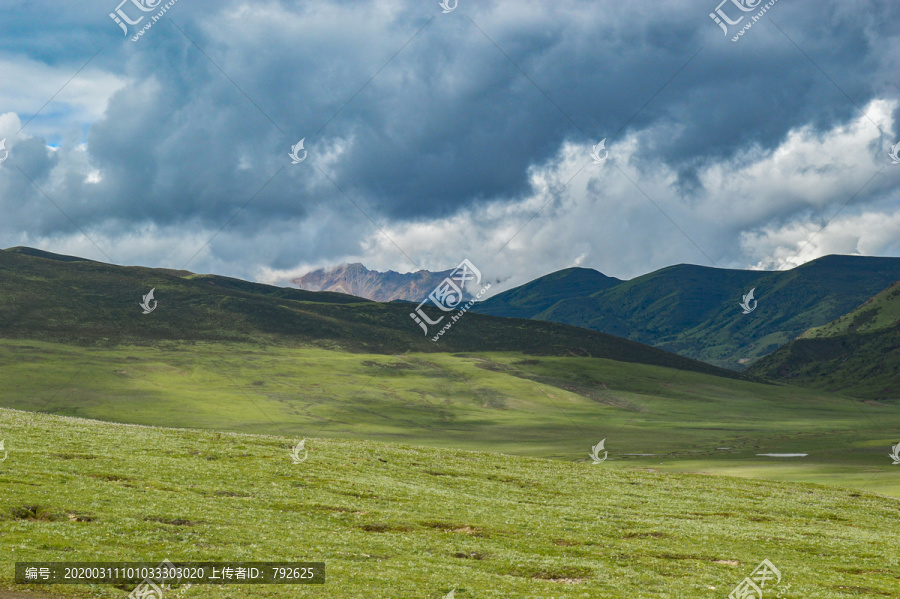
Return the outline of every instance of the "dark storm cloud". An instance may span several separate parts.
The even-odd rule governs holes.
[[[443,16],[435,2],[208,2],[181,0],[167,13],[203,51],[199,51],[167,18],[157,23],[136,43],[129,42],[108,16],[118,2],[92,1],[53,9],[29,3],[16,4],[16,18],[2,20],[0,49],[12,60],[21,55],[73,72],[100,46],[104,48],[93,64],[128,80],[110,99],[104,117],[90,126],[84,163],[72,164],[64,176],[51,176],[53,161],[64,161],[73,148],[63,147],[58,156],[34,156],[39,140],[20,144],[22,167],[79,223],[152,223],[163,228],[183,223],[215,229],[254,198],[230,227],[246,233],[294,220],[300,223],[315,211],[359,217],[351,203],[317,169],[321,168],[365,211],[382,222],[423,221],[483,205],[520,199],[531,191],[530,169],[555,159],[564,143],[618,142],[633,134],[640,146],[632,159],[640,170],[667,168],[677,173],[676,189],[691,196],[703,187],[697,170],[756,146],[763,152],[782,143],[789,132],[805,125],[823,132],[859,116],[857,108],[877,96],[898,98],[896,78],[900,7],[897,3],[781,1],[736,44],[708,18],[717,2],[609,3],[592,1],[459,3],[457,11]],[[4,197],[37,198],[37,191],[7,176],[0,184]],[[28,222],[32,233],[49,235],[71,227],[55,217]],[[287,150],[305,136],[309,159],[291,166]],[[78,168],[99,170],[100,182],[86,183]],[[269,258],[284,265],[290,250]]]

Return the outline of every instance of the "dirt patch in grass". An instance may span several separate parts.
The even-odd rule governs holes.
[[[307,506],[305,509],[326,511],[327,512],[342,512],[346,513],[353,512],[355,511],[351,508],[339,506],[333,506],[318,504]]]
[[[409,532],[415,529],[411,526],[407,525],[394,525],[383,523],[372,523],[360,526],[361,529],[368,532],[382,533],[397,532]]]
[[[85,459],[87,460],[98,459],[99,456],[84,454],[56,453],[55,453],[49,456],[54,457],[61,459],[67,460],[74,459]]]
[[[191,521],[187,519],[180,518],[170,519],[159,517],[147,517],[143,519],[146,521],[155,522],[172,525],[179,526],[194,526],[200,523],[200,522]]]
[[[572,584],[578,583],[588,579],[592,575],[592,571],[586,568],[576,567],[562,567],[551,569],[534,568],[536,569],[524,568],[517,569],[506,573],[512,576]]]
[[[39,505],[26,505],[18,508],[14,508],[9,511],[14,519],[42,522],[58,521],[65,518],[60,512],[48,507]]]
[[[465,559],[485,560],[488,556],[484,554],[476,552],[471,552],[467,553],[463,552],[458,552],[453,554],[454,558]]]
[[[213,493],[214,496],[233,497],[245,498],[252,497],[252,495],[244,493],[228,491],[220,490]]]
[[[110,482],[127,481],[133,480],[128,477],[113,475],[88,474],[89,477]]]
[[[67,516],[70,522],[90,522],[94,521],[94,517],[86,514],[78,513],[68,513]]]
[[[452,532],[468,534],[476,536],[485,536],[481,528],[475,527],[463,526],[452,529]]]
[[[67,519],[71,522],[93,522],[94,516],[79,512],[61,512],[45,506],[35,505],[26,505],[21,507],[11,509],[10,513],[14,519],[31,521],[36,522],[50,522],[63,521]]]
[[[487,535],[481,527],[473,527],[468,525],[464,525],[438,521],[430,521],[426,522],[421,522],[420,525],[425,527],[443,530],[445,532],[451,532],[467,534],[479,537],[486,537]]]

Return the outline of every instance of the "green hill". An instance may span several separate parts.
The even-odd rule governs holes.
[[[560,301],[583,295],[589,295],[607,289],[621,283],[620,279],[609,277],[593,269],[579,268],[570,268],[555,272],[497,295],[477,305],[476,312],[497,316],[521,318],[534,318]]]
[[[526,289],[518,288],[489,299],[477,307],[478,311],[500,316],[526,314],[531,318],[567,324],[616,335],[719,366],[740,370],[795,338],[810,328],[823,325],[848,312],[900,277],[900,259],[852,256],[827,256],[785,272],[731,270],[689,265],[676,265],[595,291],[589,283],[579,287],[579,281],[591,280],[581,272],[561,271],[529,283]],[[745,316],[739,306],[742,296],[754,288],[758,308]],[[528,289],[562,288],[569,297],[549,296],[544,298]]]
[[[774,380],[879,400],[900,401],[900,284],[895,283],[887,289],[875,296],[855,310],[823,326],[811,329],[798,338],[757,363],[750,369],[751,373]]]
[[[165,597],[244,598],[442,598],[452,592],[456,599],[528,597],[676,598],[722,599],[767,558],[781,572],[780,582],[766,586],[766,596],[832,598],[897,596],[896,524],[900,511],[897,500],[869,493],[813,485],[617,469],[609,461],[597,465],[358,440],[306,439],[307,460],[295,465],[288,455],[295,438],[129,426],[0,409],[9,458],[0,465],[0,587],[23,589],[11,581],[16,561],[325,561],[325,585],[206,585],[173,591]],[[57,597],[122,598],[134,585],[28,585]]]
[[[838,335],[855,333],[860,334],[885,330],[893,328],[900,324],[900,282],[895,282],[889,287],[866,302],[862,306],[824,326],[812,328],[800,336],[806,339],[833,337]]]
[[[282,288],[213,275],[198,275],[183,271],[114,265],[59,256],[34,250],[14,248],[0,253],[0,338],[41,340],[93,346],[138,345],[178,342],[216,341],[317,347],[367,353],[513,351],[545,355],[582,355],[670,367],[731,377],[734,373],[614,336],[553,323],[499,318],[467,313],[437,342],[432,342],[410,318],[411,305],[402,303],[377,303],[342,294]],[[143,314],[138,302],[153,287],[159,307],[150,314]]]
[[[895,406],[863,404],[824,393],[768,383],[604,334],[548,322],[465,315],[438,344],[425,339],[408,316],[410,305],[367,302],[339,294],[321,294],[255,284],[228,278],[82,261],[61,261],[0,251],[0,406],[127,423],[260,434],[284,434],[420,444],[569,460],[584,459],[589,448],[605,437],[614,461],[631,468],[717,472],[774,479],[839,484],[900,495],[900,482],[877,474],[899,429]],[[158,309],[144,315],[137,302],[152,286],[157,289]],[[790,464],[757,453],[809,453]]]

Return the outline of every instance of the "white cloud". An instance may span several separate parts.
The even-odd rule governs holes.
[[[73,78],[81,65],[66,62],[52,66],[24,56],[0,56],[0,81],[16,83],[0,86],[0,106],[21,116],[24,122],[40,111],[36,118],[28,124],[23,134],[48,138],[57,138],[61,129],[67,129],[76,123],[86,125],[101,119],[111,95],[126,85],[128,81],[123,77],[88,66]],[[18,129],[9,133],[14,134]]]
[[[752,268],[763,270],[780,270],[794,267],[825,255],[834,254],[861,255],[882,255],[900,250],[900,206],[895,206],[892,211],[866,211],[861,214],[838,216],[823,229],[821,224],[814,222],[795,222],[781,226],[766,226],[757,231],[742,234],[742,244],[753,249],[761,258]]]
[[[780,145],[768,153],[754,147],[735,159],[712,164],[699,174],[705,189],[694,199],[680,198],[674,191],[676,173],[664,168],[640,170],[633,166],[641,150],[636,136],[609,145],[610,159],[603,165],[594,165],[588,155],[592,146],[565,145],[550,163],[531,169],[532,194],[518,202],[489,204],[440,219],[385,227],[388,236],[427,269],[440,270],[453,267],[468,256],[490,279],[504,281],[490,290],[495,293],[567,266],[594,267],[608,275],[629,278],[678,262],[713,265],[692,243],[691,239],[723,267],[772,269],[796,265],[832,253],[875,255],[900,250],[900,199],[896,191],[897,173],[886,171],[887,179],[874,184],[806,246],[820,228],[887,161],[880,135],[869,119],[861,115],[851,123],[820,134],[806,127],[792,131]],[[407,272],[415,269],[387,237],[370,232],[361,254],[348,255],[335,262],[310,265],[309,270],[342,262],[363,262],[370,268]],[[878,99],[865,108],[867,114],[885,126],[897,104]],[[651,204],[628,179],[633,179],[665,213]],[[547,203],[555,190],[560,195]],[[538,217],[527,223],[546,204]],[[687,234],[682,234],[669,218]]]

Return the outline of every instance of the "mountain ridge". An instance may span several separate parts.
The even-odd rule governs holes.
[[[567,271],[559,271],[493,297],[473,307],[473,311],[500,316],[527,313],[534,319],[563,323],[608,333],[734,370],[741,370],[811,328],[823,325],[850,311],[900,277],[900,258],[831,255],[823,257],[787,271],[757,271],[719,268],[685,264],[669,266],[641,276],[582,293],[575,289],[569,297],[534,297],[527,294],[527,288],[540,288]],[[758,306],[749,315],[741,314],[741,297],[754,288]],[[510,298],[519,298],[518,304],[510,305]]]
[[[0,337],[43,340],[90,346],[151,345],[179,341],[198,343],[206,341],[247,342],[293,346],[312,345],[351,352],[398,353],[409,351],[434,352],[517,351],[539,355],[577,355],[664,366],[734,378],[743,378],[735,373],[614,336],[555,323],[466,314],[436,344],[410,319],[411,306],[400,302],[380,303],[342,294],[283,288],[215,275],[173,274],[177,271],[35,256],[23,251],[2,250],[0,260]],[[158,307],[150,314],[142,314],[139,299],[153,287]],[[431,318],[445,317],[435,308],[431,309]]]

